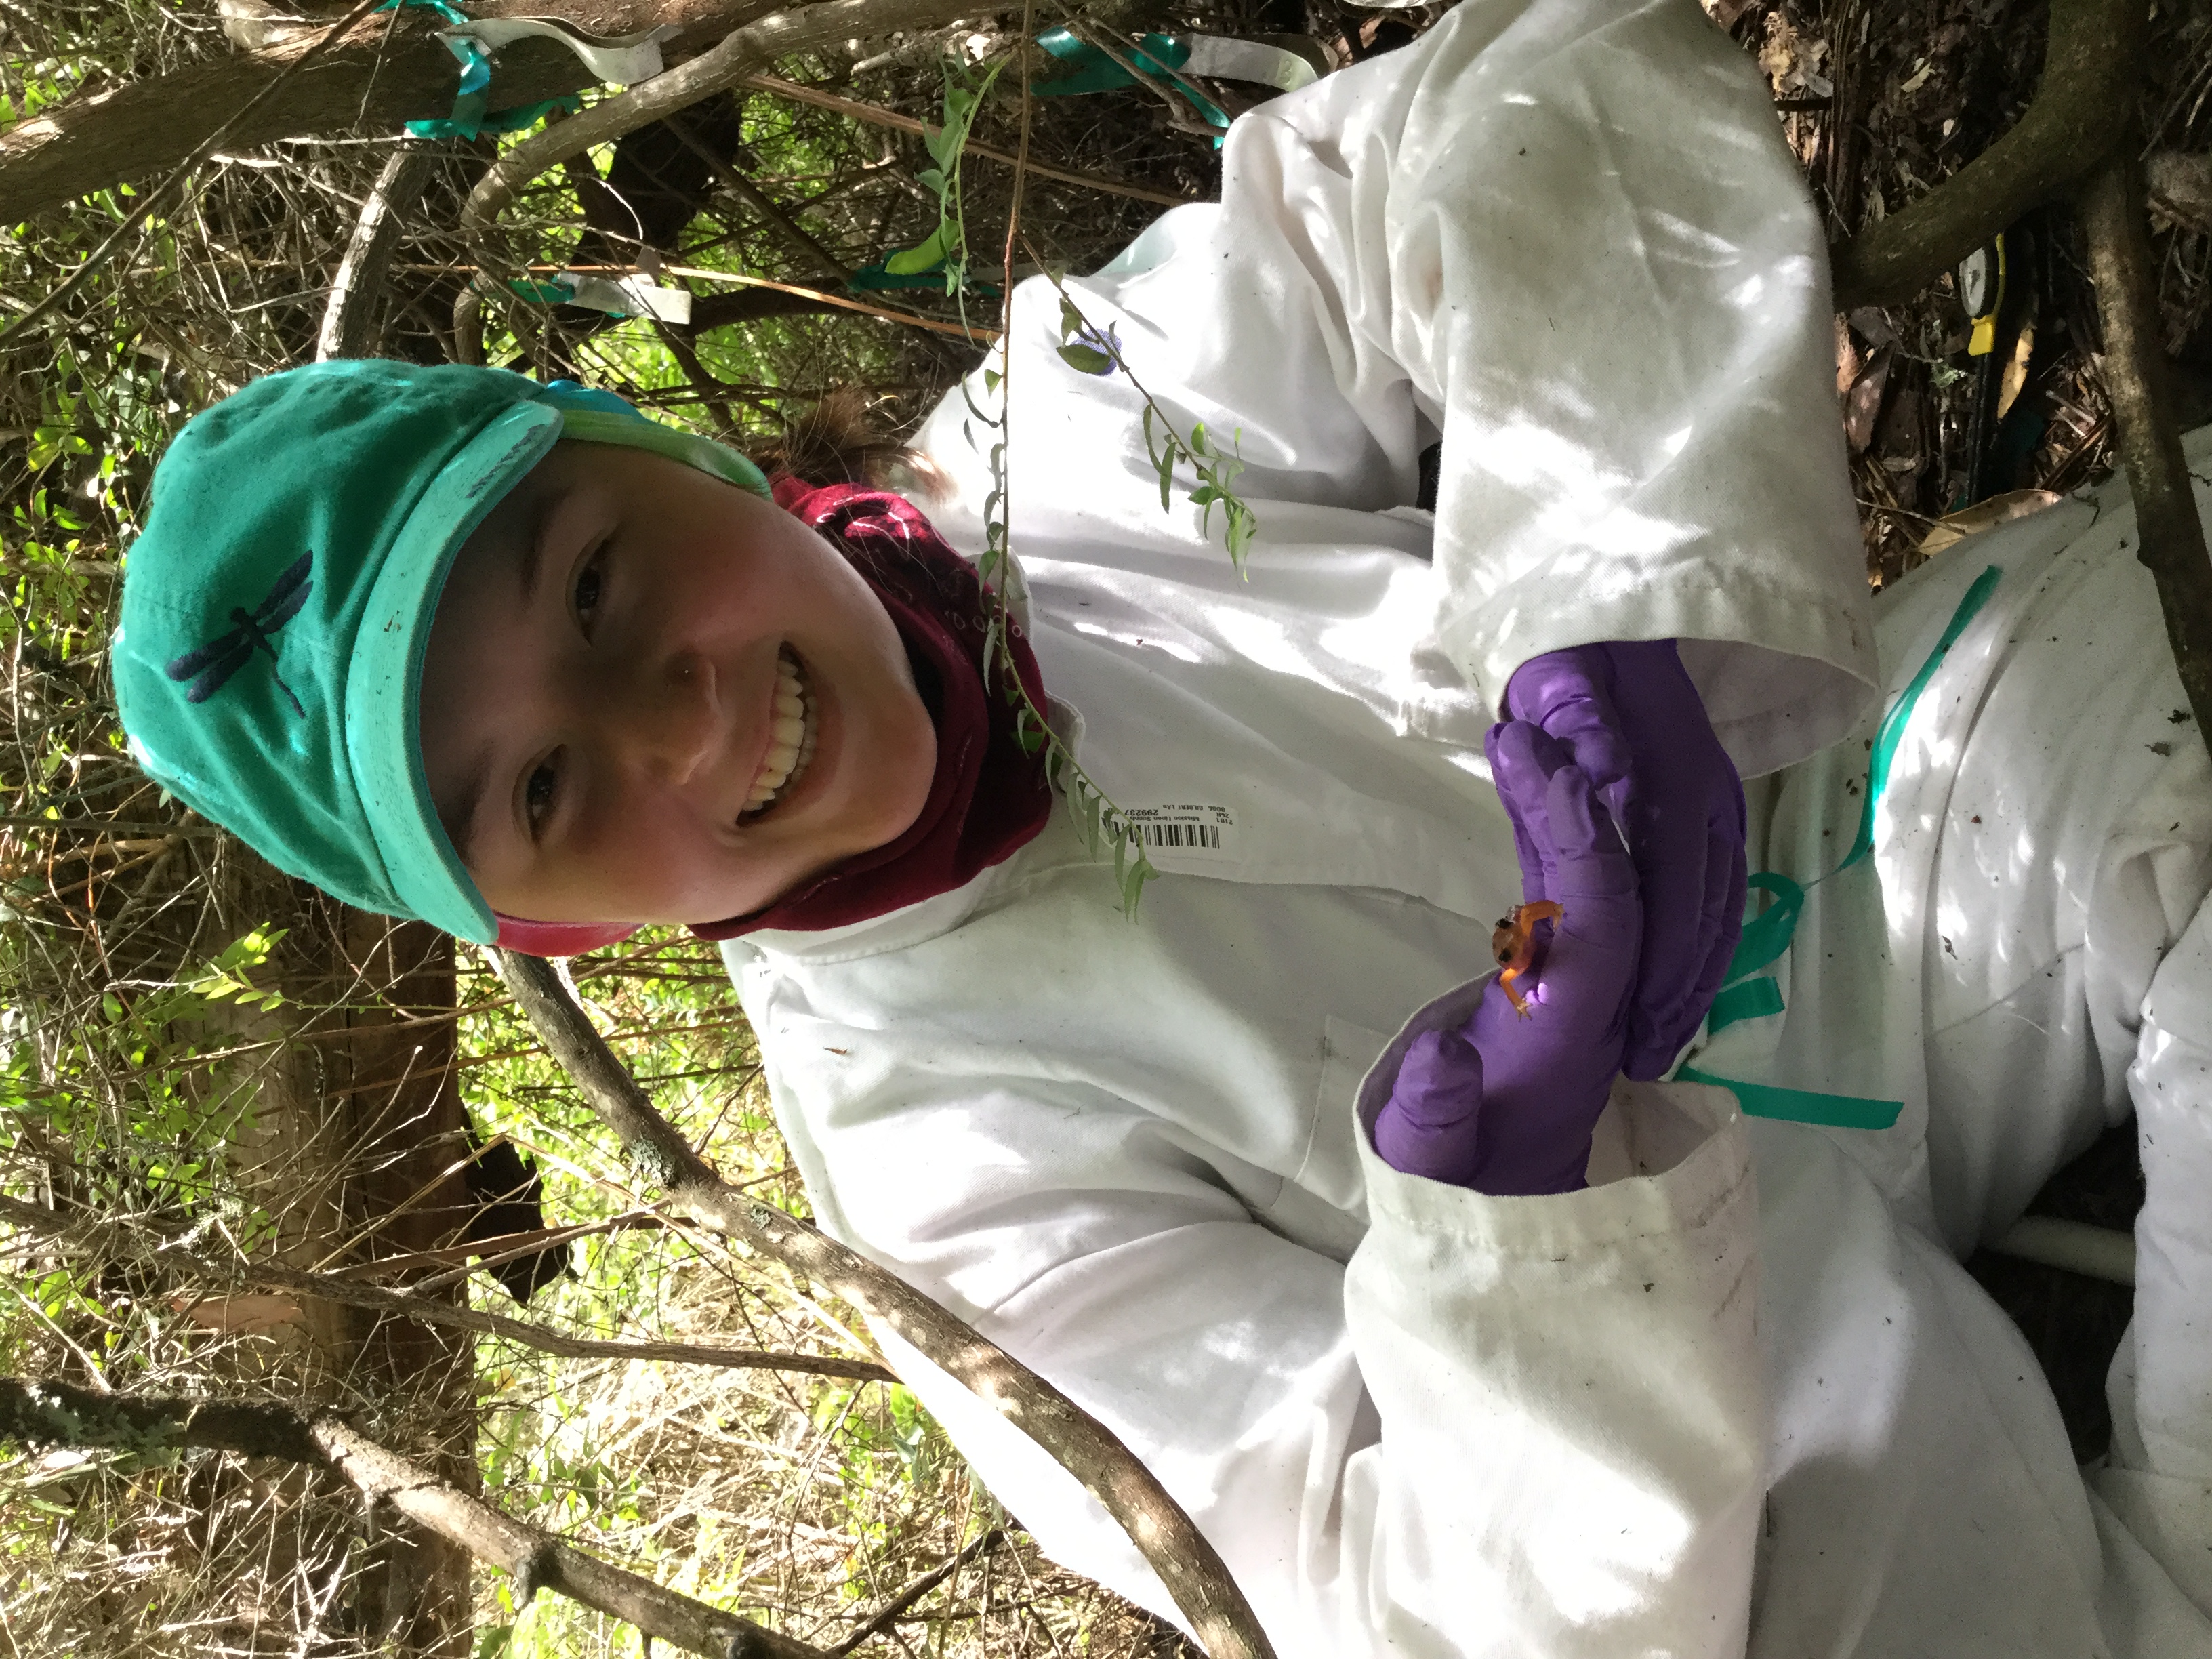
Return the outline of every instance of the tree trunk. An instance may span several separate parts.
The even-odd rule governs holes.
[[[0,225],[13,224],[118,182],[143,179],[177,162],[319,39],[323,26],[310,23],[264,49],[209,61],[91,98],[73,100],[0,131]],[[355,130],[390,133],[407,120],[442,117],[451,112],[459,75],[456,62],[434,32],[443,25],[428,11],[410,9],[373,15],[310,67],[295,76],[228,131],[224,142],[245,148],[286,137]],[[697,53],[733,28],[774,9],[772,0],[493,0],[471,9],[479,16],[513,15],[566,18],[595,36],[622,34],[671,22],[682,31],[662,46],[671,64]],[[507,48],[497,58],[492,88],[493,107],[516,107],[595,84],[580,59],[554,43],[532,39]]]
[[[222,908],[230,937],[263,922],[289,930],[258,981],[282,989],[285,1004],[246,1022],[240,1036],[282,1042],[276,1054],[253,1054],[231,1083],[256,1092],[252,1134],[239,1147],[247,1181],[276,1224],[276,1256],[289,1267],[325,1270],[374,1258],[438,1249],[451,1243],[471,1208],[459,1166],[466,1151],[454,1056],[456,996],[452,941],[434,929],[347,909],[237,849]],[[463,1331],[318,1298],[301,1298],[293,1352],[306,1401],[360,1414],[460,1492],[477,1492],[472,1336]],[[382,1530],[352,1582],[357,1626],[406,1659],[468,1659],[472,1625],[469,1556],[448,1540],[406,1524]],[[436,1294],[457,1303],[467,1294],[459,1280]]]
[[[457,1033],[451,1014],[457,997],[452,939],[432,927],[346,910],[340,913],[344,952],[368,994],[349,998],[346,1093],[337,1112],[352,1168],[344,1217],[364,1238],[356,1254],[364,1258],[436,1249],[452,1243],[471,1208],[460,1167],[467,1152],[456,1069]],[[472,1338],[450,1328],[352,1308],[343,1320],[361,1389],[404,1410],[408,1450],[437,1478],[467,1494],[479,1492]],[[362,1590],[368,1628],[385,1632],[401,1652],[427,1659],[467,1659],[471,1645],[471,1555],[455,1541],[413,1526],[398,1528]],[[441,1299],[465,1300],[465,1279],[455,1279]]]

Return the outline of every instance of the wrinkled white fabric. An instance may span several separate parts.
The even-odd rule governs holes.
[[[2212,1655],[2212,1633],[2152,1534],[2188,1519],[2166,1498],[2090,1497],[2026,1345],[1935,1239],[1925,1110],[1873,1149],[1805,1126],[1740,1120],[1726,1094],[1685,1085],[1620,1086],[1601,1124],[1585,1193],[1492,1199],[1388,1170],[1364,1134],[1398,1039],[1462,1007],[1519,876],[1479,744],[1506,674],[1530,653],[1587,640],[1678,635],[1739,765],[1755,772],[1799,760],[1850,729],[1879,670],[1837,434],[1819,234],[1755,75],[1692,4],[1468,0],[1417,46],[1271,104],[1231,134],[1223,206],[1171,212],[1108,270],[1069,288],[1176,421],[1237,435],[1260,532],[1241,580],[1182,495],[1164,513],[1128,380],[1085,378],[1057,360],[1058,298],[1033,283],[1014,305],[1010,452],[1014,542],[1028,568],[1030,630],[1062,732],[1097,782],[1156,830],[1157,881],[1133,923],[1067,817],[963,890],[829,934],[758,934],[726,946],[783,1128],[822,1224],[971,1320],[1113,1427],[1191,1511],[1238,1577],[1284,1659],[1399,1656]],[[997,1494],[1057,1559],[1173,1617],[1160,1583],[1097,1504],[1025,1437],[883,1332],[891,1358]],[[952,492],[933,515],[972,555],[990,483],[979,380],[921,434]],[[1409,509],[1419,449],[1440,430],[1446,480],[1435,520]],[[1880,673],[1911,647],[1885,635]]]
[[[1471,0],[1414,46],[1268,104],[1236,125],[1224,150],[1224,203],[1170,211],[1101,273],[1066,284],[1091,326],[1113,331],[1137,380],[1178,424],[1236,447],[1266,536],[1245,585],[1178,489],[1167,514],[1141,434],[1142,398],[1126,376],[1093,380],[1057,359],[1059,297],[1038,282],[1016,295],[1009,453],[1017,550],[1034,571],[1061,560],[1101,572],[1091,631],[1167,653],[1297,663],[1316,654],[1360,665],[1359,696],[1397,730],[1477,744],[1513,669],[1539,653],[1588,640],[1680,637],[1717,730],[1747,776],[1799,759],[1838,733],[1873,684],[1871,643],[1854,580],[1862,562],[1832,405],[1832,333],[1821,236],[1758,74],[1687,0]],[[947,534],[979,544],[991,434],[956,397],[921,439],[955,485],[932,514]],[[1414,500],[1419,452],[1442,434],[1432,574],[1372,556],[1380,513]],[[968,397],[996,408],[979,376]]]
[[[2144,1553],[2200,1608],[2212,1609],[2212,767],[2173,669],[2154,583],[2135,558],[2136,516],[2122,481],[1968,542],[1883,595],[1875,611],[1886,678],[1896,688],[1928,657],[1968,588],[1989,568],[2002,576],[1985,606],[1960,635],[1911,715],[1878,815],[1875,858],[1812,884],[1791,954],[1776,967],[1787,1012],[1729,1028],[1694,1057],[1705,1073],[1902,1100],[1899,1126],[1881,1135],[1820,1130],[1889,1195],[1893,1205],[1962,1254],[2005,1231],[2051,1173],[2132,1109],[2137,1115],[2148,1196],[2138,1225],[2136,1317],[2107,1384],[2116,1427],[2110,1460],[2092,1481],[2111,1565],[2106,1622],[2115,1645],[2137,1624],[2166,1644],[2190,1624],[2170,1593],[2145,1591]],[[1866,755],[1880,721],[1872,713],[1854,738],[1774,780],[1766,866],[1808,883],[1836,868],[1862,817]],[[2200,475],[2212,459],[2212,428],[2190,434],[2185,450]]]

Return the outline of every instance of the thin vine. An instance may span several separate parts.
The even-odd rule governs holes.
[[[1164,410],[1129,367],[1113,325],[1101,331],[1078,308],[1059,274],[1048,269],[1044,271],[1060,299],[1060,341],[1055,355],[1079,372],[1102,378],[1121,373],[1144,400],[1143,433],[1148,456],[1157,473],[1163,513],[1170,512],[1176,465],[1188,463],[1199,482],[1188,495],[1191,504],[1201,509],[1200,531],[1209,534],[1215,507],[1224,511],[1225,546],[1239,577],[1245,577],[1244,560],[1258,526],[1255,514],[1234,491],[1234,481],[1242,471],[1241,428],[1233,429],[1231,450],[1223,452],[1200,422],[1193,423],[1188,437],[1179,433]]]
[[[942,264],[947,295],[956,301],[963,326],[967,325],[966,294],[969,257],[962,174],[968,137],[984,100],[1011,58],[998,59],[976,79],[955,56],[943,60],[945,119],[941,126],[924,137],[934,165],[915,176],[937,199],[939,218],[936,229],[923,243],[887,258],[884,269],[894,275],[918,275]]]
[[[987,541],[977,571],[991,606],[983,653],[986,667],[1015,714],[1017,738],[1027,755],[1044,750],[1052,784],[1062,793],[1093,856],[1109,848],[1123,910],[1133,921],[1145,885],[1159,873],[1145,851],[1142,833],[1086,772],[1023,684],[1012,651],[1015,607],[1026,595],[1010,545],[1010,490],[1006,462],[1011,407],[1012,252],[1018,240],[1022,166],[1028,151],[1030,89],[1024,72],[1021,144],[1006,240],[1007,295],[999,345],[1000,368],[983,370],[986,394],[997,396],[997,416],[979,406],[963,382],[971,446],[976,421],[995,434],[986,454],[992,483],[982,509]],[[1225,546],[1240,578],[1257,527],[1256,516],[1233,488],[1242,466],[1237,431],[1225,452],[1199,422],[1184,434],[1130,368],[1113,325],[1099,329],[1078,307],[1058,272],[1044,269],[1060,301],[1060,359],[1079,372],[1101,378],[1121,373],[1144,400],[1143,429],[1147,454],[1158,477],[1163,512],[1171,511],[1176,466],[1188,464],[1198,481],[1188,498],[1200,512],[1201,532],[1209,534],[1216,508],[1224,514]],[[965,138],[985,94],[1012,58],[998,61],[976,82],[951,59],[945,64],[946,120],[927,140],[936,167],[918,176],[939,199],[940,222],[929,240],[898,257],[917,270],[942,259],[948,293],[963,304],[969,256],[959,171]],[[1023,33],[1024,55],[1030,33],[1030,8],[1025,4]]]
[[[1011,556],[1005,431],[1011,404],[1002,396],[995,419],[978,406],[962,385],[972,416],[999,433],[988,453],[993,486],[985,501],[986,548],[978,563],[978,574],[993,608],[987,629],[983,660],[999,681],[1001,693],[1015,709],[1017,737],[1026,754],[1045,750],[1050,781],[1065,795],[1093,857],[1111,848],[1115,884],[1127,916],[1134,919],[1145,885],[1159,873],[1145,851],[1141,833],[1088,774],[1031,696],[1018,672],[1011,645],[1018,626],[1012,614],[1012,604],[1026,596],[1018,567]],[[1010,334],[1003,334],[1000,344],[1002,370],[985,370],[987,392],[1003,389],[1011,367]]]

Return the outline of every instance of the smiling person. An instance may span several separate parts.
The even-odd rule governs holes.
[[[1013,296],[1006,380],[972,378],[917,434],[932,499],[760,468],[601,392],[485,369],[331,362],[259,381],[191,422],[162,461],[112,653],[124,724],[147,771],[277,863],[352,902],[520,950],[573,954],[658,921],[720,939],[818,1224],[939,1299],[1064,1389],[1146,1459],[1222,1552],[1285,1659],[1402,1656],[2212,1655],[2212,1244],[2201,1223],[2212,1148],[2212,768],[2168,720],[2181,702],[2121,495],[1992,532],[1869,604],[1843,462],[1820,234],[1756,72],[1686,0],[1467,0],[1417,43],[1241,118],[1226,140],[1223,202],[1176,210],[1067,295],[1134,372],[1091,375],[1060,358],[1061,295],[1036,281]],[[2114,1370],[2112,1456],[2086,1480],[2029,1351],[1958,1262],[2130,1102],[2142,1115],[2148,1185],[2137,1325]],[[1082,1488],[1003,1419],[884,1330],[884,1351],[1001,1499],[1059,1559],[1173,1617],[1162,1586]],[[1017,591],[1012,671],[1162,871],[1135,919],[1015,724],[974,566],[995,489],[969,408],[1004,411]],[[1257,529],[1240,574],[1192,507],[1162,511],[1139,380],[1176,426],[1234,435]],[[1433,510],[1417,500],[1428,447],[1442,455]],[[1749,866],[1775,906],[1741,923]]]
[[[509,915],[580,921],[683,923],[755,911],[835,866],[897,839],[921,816],[935,769],[936,733],[892,618],[850,560],[771,501],[663,453],[561,442],[491,512],[462,549],[443,590],[423,664],[423,706],[447,714],[423,723],[425,776],[441,821],[487,903]]]

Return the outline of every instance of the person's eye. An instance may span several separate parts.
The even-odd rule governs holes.
[[[604,586],[603,564],[605,545],[603,542],[589,556],[577,573],[572,594],[572,606],[578,623],[587,631],[601,598]]]
[[[550,817],[558,796],[562,751],[556,750],[534,766],[525,782],[523,806],[529,830],[533,839],[541,834]]]

